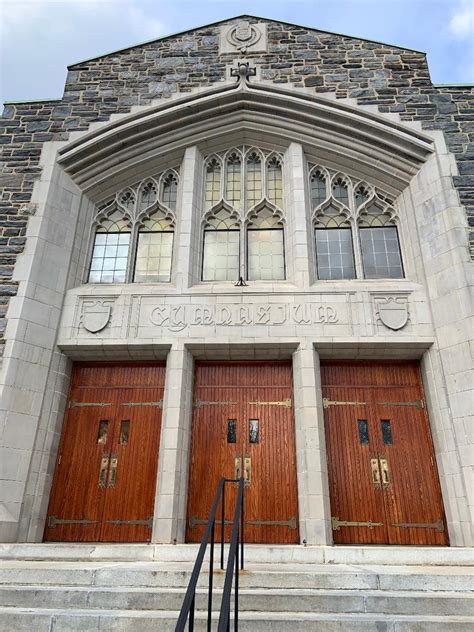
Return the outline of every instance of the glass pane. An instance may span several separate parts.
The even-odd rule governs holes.
[[[404,275],[398,239],[397,229],[394,225],[388,227],[366,228],[360,228],[360,241],[361,245],[364,274],[365,278],[403,278]]]
[[[99,423],[97,438],[97,444],[105,444],[107,441],[108,424],[108,420],[100,420]]]
[[[153,181],[149,181],[142,187],[139,193],[139,202],[138,206],[140,211],[149,208],[156,201],[157,197],[157,189],[156,185]]]
[[[236,282],[239,277],[239,254],[240,232],[223,230],[215,231],[210,230],[204,232],[204,244],[203,265],[202,280],[207,281],[231,281]]]
[[[208,163],[206,171],[206,185],[205,196],[206,208],[210,208],[219,202],[221,196],[220,193],[221,167],[218,161],[214,159]]]
[[[273,230],[247,230],[248,256],[248,280],[281,280],[285,279],[284,242],[283,229],[277,229]]]
[[[388,445],[393,443],[392,435],[391,426],[390,420],[381,420],[381,428],[383,440],[384,444]]]
[[[139,282],[169,282],[171,278],[172,251],[174,232],[140,232],[138,238],[138,242],[134,277],[134,281]]]
[[[349,202],[348,195],[348,190],[346,185],[343,180],[339,179],[334,182],[332,187],[333,191],[333,195],[335,199],[339,201],[348,207]]]
[[[249,443],[252,444],[258,444],[259,442],[259,420],[257,419],[249,419]]]
[[[318,279],[325,280],[352,279],[355,278],[355,272],[352,239],[352,232],[350,228],[334,229],[321,229],[317,228],[315,232],[317,268]]]
[[[177,190],[178,183],[176,178],[172,173],[165,178],[163,185],[162,201],[169,209],[176,210]]]
[[[314,171],[311,176],[311,195],[313,208],[318,206],[324,202],[327,196],[326,183],[323,175],[318,171]]]
[[[119,444],[121,445],[128,444],[129,440],[130,428],[130,421],[128,420],[122,420],[120,426]]]
[[[238,207],[240,206],[241,198],[241,166],[240,157],[237,155],[232,155],[227,159],[226,199],[231,203]]]
[[[368,424],[367,420],[358,420],[359,441],[361,445],[365,445],[369,444]]]
[[[236,420],[234,419],[230,419],[227,423],[227,443],[231,444],[235,444],[236,442]]]
[[[248,157],[247,162],[246,185],[247,183],[247,200],[248,208],[250,208],[262,199],[262,182],[261,161],[259,155],[254,153]]]
[[[282,207],[283,203],[282,168],[280,163],[277,158],[273,158],[268,162],[267,169],[267,191],[268,199],[277,206]]]
[[[96,234],[89,275],[89,282],[93,283],[116,282],[124,282],[126,277],[126,271],[130,237],[130,233],[103,233]]]

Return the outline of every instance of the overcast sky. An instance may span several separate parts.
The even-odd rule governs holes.
[[[435,83],[474,83],[474,0],[251,0],[152,0],[0,0],[1,17],[1,70],[0,101],[30,100],[62,97],[67,65],[165,35],[244,13],[292,22],[315,28],[376,40],[427,52],[432,78]]]

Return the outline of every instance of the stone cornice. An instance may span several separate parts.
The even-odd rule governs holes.
[[[128,180],[128,173],[146,173],[158,161],[169,155],[179,155],[191,144],[214,148],[242,132],[283,149],[291,142],[300,142],[308,155],[337,168],[344,168],[357,176],[370,178],[372,182],[395,194],[401,192],[433,150],[433,141],[429,136],[404,124],[370,110],[299,90],[284,88],[271,83],[240,81],[224,84],[159,103],[117,118],[76,137],[59,151],[59,162],[81,188],[94,198],[104,197],[110,182]]]

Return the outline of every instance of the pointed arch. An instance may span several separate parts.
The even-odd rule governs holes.
[[[142,181],[139,186],[137,192],[137,214],[149,209],[153,208],[158,199],[159,186],[155,179],[150,177]]]

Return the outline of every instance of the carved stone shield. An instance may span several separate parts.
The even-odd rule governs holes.
[[[252,30],[248,21],[240,21],[237,26],[235,30],[234,35],[237,40],[241,42],[246,42],[251,39],[253,35]]]
[[[407,324],[408,318],[408,311],[407,304],[398,302],[393,298],[389,298],[386,303],[379,305],[378,311],[380,319],[384,325],[393,330],[398,330],[402,328]]]
[[[82,317],[82,325],[87,331],[94,334],[99,332],[105,328],[109,322],[111,314],[111,306],[100,303],[97,303],[84,309]]]

